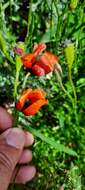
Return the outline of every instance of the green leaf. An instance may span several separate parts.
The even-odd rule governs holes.
[[[7,53],[7,45],[5,40],[1,32],[0,33],[0,47],[1,51],[5,54]]]
[[[10,55],[8,50],[9,46],[6,41],[1,31],[0,32],[0,49],[1,51],[10,62],[10,63],[15,64],[15,63]]]
[[[85,86],[85,78],[80,78],[77,82],[77,87],[79,88]]]
[[[46,137],[42,134],[41,134],[39,130],[33,129],[33,128],[28,126],[28,128],[26,122],[27,121],[22,121],[22,120],[21,118],[21,122],[24,128],[28,131],[29,131],[35,136],[39,138],[43,141],[50,145],[51,147],[56,148],[58,152],[63,152],[73,156],[78,156],[76,152],[73,150],[67,147],[66,147],[63,145],[57,142],[52,138],[48,137]]]
[[[81,180],[80,171],[78,167],[79,166],[77,166],[72,163],[72,165],[70,171],[68,173],[68,182],[66,183],[70,182],[70,184],[74,187],[71,189],[77,190],[81,190]]]
[[[52,27],[53,28],[48,28],[48,29],[42,37],[40,41],[44,43],[48,43],[52,41],[55,41],[54,36],[55,38],[56,28],[54,24]]]

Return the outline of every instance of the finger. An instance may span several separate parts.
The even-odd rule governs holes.
[[[4,108],[0,107],[0,130],[1,132],[6,130],[7,129],[12,127],[12,122],[13,118],[12,117]],[[33,135],[31,133],[27,132],[25,132],[25,140],[26,138],[25,143],[26,148],[27,146],[31,146],[33,144],[34,140]]]
[[[18,166],[17,166],[14,172],[11,180],[12,183],[14,179],[15,183],[20,183],[24,184],[29,181],[35,176],[36,172],[36,170],[34,166],[21,166],[18,172]],[[17,171],[17,175],[16,173]],[[16,175],[16,179],[15,177]]]
[[[32,151],[30,150],[24,150],[22,153],[21,158],[20,156],[19,164],[24,164],[30,162],[32,159]]]
[[[12,116],[8,113],[7,112],[4,108],[0,107],[0,130],[1,132],[11,127],[12,127]]]
[[[20,129],[15,128],[11,128],[9,129],[8,129],[0,135],[0,189],[3,190],[7,189],[8,186],[10,182],[11,177],[15,167],[19,160],[22,153],[25,142],[25,136],[24,132]]]
[[[25,147],[31,146],[33,144],[34,140],[34,139],[33,135],[29,132],[25,132]]]

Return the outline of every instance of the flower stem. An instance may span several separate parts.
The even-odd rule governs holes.
[[[77,97],[75,88],[74,84],[72,80],[71,69],[69,67],[69,80],[73,90],[75,102],[75,106],[77,103]]]
[[[27,32],[27,34],[25,39],[25,43],[27,46],[30,38],[29,32],[31,21],[32,9],[32,0],[30,0],[29,6],[28,19]]]
[[[77,126],[79,122],[78,122],[77,109],[77,96],[76,91],[72,78],[71,72],[71,68],[69,68],[69,80],[73,90],[74,98],[74,110]]]
[[[13,127],[18,127],[18,123],[19,115],[19,111],[15,109],[17,108],[14,107],[13,114],[13,119],[14,117],[13,123]]]
[[[69,93],[65,88],[62,82],[62,80],[58,72],[57,73],[57,69],[55,72],[59,83],[61,88],[64,92],[66,95],[66,97],[67,95],[70,100],[72,104],[72,105],[74,109],[74,103],[73,99]]]
[[[10,2],[10,22],[12,28],[12,0],[10,0],[9,4]]]
[[[25,77],[22,85],[22,89],[24,89],[26,87],[26,83],[28,79],[28,78],[30,75],[30,73],[28,72]]]
[[[16,75],[16,76],[14,84],[14,93],[13,94],[14,98],[14,102],[16,102],[17,93],[17,89],[19,78],[19,72],[17,70]],[[13,127],[17,127],[18,125],[18,123],[19,113],[16,109],[14,105],[13,116],[14,120]]]
[[[16,76],[14,84],[14,95],[13,93],[14,97],[14,101],[16,99],[17,93],[17,89],[19,81],[19,72],[17,70],[16,75]]]
[[[58,72],[56,70],[56,75],[61,88],[64,92],[66,95],[70,100],[71,101],[74,112],[77,125],[78,125],[78,119],[77,114],[76,105],[74,100],[67,90],[65,88],[62,82],[62,80]],[[72,83],[73,84],[73,80]],[[74,86],[75,85],[73,85],[73,86]],[[75,90],[75,87],[74,88]],[[76,93],[76,92],[75,91],[75,93]],[[76,96],[75,95],[75,97],[76,97]],[[76,100],[77,100],[77,99],[76,98]]]

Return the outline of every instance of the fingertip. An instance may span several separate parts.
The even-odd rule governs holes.
[[[16,183],[26,184],[27,182],[33,179],[36,173],[36,168],[33,166],[22,166],[19,170],[16,177],[15,182]]]
[[[31,161],[32,159],[32,151],[27,149],[25,150],[23,150],[22,154],[19,161],[19,164],[25,164]]]
[[[25,147],[30,146],[32,145],[34,141],[34,137],[33,136],[30,132],[25,132]]]
[[[0,107],[0,131],[3,131],[7,129],[12,127],[12,117],[4,108]]]

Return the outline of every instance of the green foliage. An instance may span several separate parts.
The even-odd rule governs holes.
[[[69,172],[68,171],[67,178],[67,186],[66,184],[67,188],[66,188],[67,190],[69,185],[69,190],[72,189],[77,190],[81,190],[82,186],[81,188],[81,177],[79,173],[79,169],[76,165],[75,167],[72,163],[72,165]]]
[[[85,60],[85,15],[84,11],[85,7],[85,1],[49,0],[33,0],[29,1],[13,0],[2,1],[0,3],[0,106],[6,106],[14,113],[16,112],[12,106],[17,95],[25,88],[35,88],[37,87],[42,88],[46,91],[49,102],[48,106],[43,108],[38,114],[32,117],[26,118],[19,112],[17,113],[18,121],[23,124],[23,128],[25,128],[33,133],[35,137],[35,142],[32,148],[33,150],[33,162],[37,169],[37,175],[32,182],[25,185],[15,186],[15,190],[22,190],[26,189],[37,190],[58,190],[63,184],[65,190],[80,190],[82,185],[82,190],[85,189],[85,139],[85,119],[84,115],[85,105],[85,76],[84,72],[85,68],[84,66]],[[34,43],[44,42],[47,43],[47,50],[52,52],[59,57],[59,62],[61,65],[63,72],[61,78],[57,78],[55,74],[38,78],[29,73],[26,69],[22,68],[22,65],[20,61],[20,57],[14,53],[14,48],[17,47],[24,49],[25,52],[31,52],[34,44]],[[66,53],[65,57],[65,48],[68,41],[72,44],[70,53]],[[72,66],[69,71],[66,61],[66,57],[68,64]]]
[[[0,49],[5,55],[7,51],[7,45],[5,39],[3,37],[2,33],[0,33]]]
[[[58,142],[53,139],[55,138],[45,137],[41,132],[40,134],[39,130],[36,130],[28,126],[27,125],[24,121],[24,124],[21,120],[21,126],[22,124],[24,128],[29,131],[35,136],[39,138],[43,141],[45,142],[53,148],[54,148],[58,151],[56,152],[63,152],[69,154],[69,155],[78,156],[75,151],[72,150],[59,143],[56,143]]]

